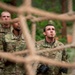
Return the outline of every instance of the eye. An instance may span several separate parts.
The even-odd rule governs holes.
[[[1,17],[5,17],[7,16],[3,16]]]
[[[11,16],[1,16],[4,17],[8,17],[9,18]]]
[[[11,16],[6,16],[9,18]]]
[[[51,30],[49,27],[47,30]]]
[[[52,28],[52,30],[55,30],[55,28]]]

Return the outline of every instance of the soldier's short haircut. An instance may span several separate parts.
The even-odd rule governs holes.
[[[47,26],[52,26],[56,27],[52,24],[48,24],[44,27],[43,32],[45,32]]]
[[[3,11],[0,13],[0,17],[3,15],[1,14],[5,12],[10,14],[11,16],[11,13],[10,12],[5,10],[6,11]]]

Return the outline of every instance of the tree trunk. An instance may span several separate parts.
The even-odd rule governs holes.
[[[64,21],[62,21],[62,37],[67,37],[67,31],[66,22]],[[66,0],[61,0],[62,9],[62,13],[65,13],[66,11]]]

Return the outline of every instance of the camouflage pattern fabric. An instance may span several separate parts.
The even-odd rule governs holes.
[[[6,34],[11,32],[11,27],[9,28],[3,28],[1,24],[0,25],[0,50],[3,51],[3,43],[2,45],[3,39]]]
[[[16,36],[12,33],[8,33],[10,34],[5,35],[6,49],[6,51],[9,52],[20,51],[26,49],[25,41],[24,40],[23,36],[19,35],[20,36]]]
[[[22,64],[13,63],[9,65],[7,65],[5,66],[4,73],[2,74],[7,75],[25,75],[25,71]]]
[[[55,42],[51,43],[46,42],[45,40],[43,40],[37,43],[37,48],[38,50],[43,50],[43,49],[46,50],[47,49],[55,48],[60,46],[63,46],[63,43],[59,42],[58,40],[55,40]],[[54,51],[54,52],[50,52],[48,51],[48,52],[42,52],[42,53],[40,53],[40,55],[50,58],[50,59],[53,59],[58,61],[62,61],[62,58],[63,58],[63,60],[66,60],[66,51],[65,54],[62,56],[63,51]],[[41,74],[41,75],[58,75],[59,74],[59,67],[53,66],[53,65],[48,65],[49,68],[49,70],[48,70],[47,74],[44,73],[44,74]],[[44,65],[46,65],[45,63]],[[64,50],[65,51],[65,50]],[[64,57],[64,58],[63,57]],[[39,64],[40,65],[40,64]]]
[[[4,39],[3,39],[6,34],[10,32],[11,32],[11,28],[3,28],[1,24],[0,25],[0,51],[4,51],[3,46]],[[4,64],[3,63],[3,59],[0,59],[0,75],[3,75],[3,68]]]
[[[19,35],[21,36],[16,36],[12,33],[9,33],[5,35],[5,46],[4,44],[5,50],[4,48],[5,52],[12,52],[10,53],[14,52],[19,51],[27,49],[26,48],[25,42],[23,36]],[[4,71],[4,75],[25,75],[25,73],[24,66],[21,64],[16,63],[16,64],[12,62],[5,60],[4,63],[5,61]]]

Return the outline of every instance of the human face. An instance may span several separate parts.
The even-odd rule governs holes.
[[[13,24],[13,28],[18,31],[20,31],[21,30],[20,25],[20,24],[21,23],[17,22]]]
[[[46,26],[45,30],[44,35],[49,38],[54,38],[56,36],[55,27],[53,26]]]
[[[9,12],[5,11],[1,13],[1,18],[3,21],[7,21],[11,19],[11,16]]]

